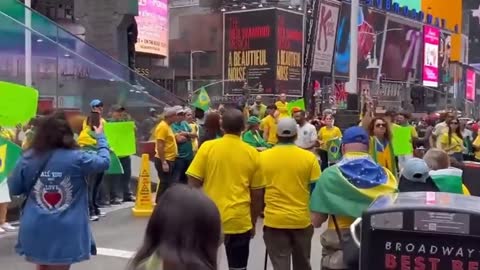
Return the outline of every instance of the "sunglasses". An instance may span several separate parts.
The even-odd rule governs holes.
[[[384,123],[378,123],[380,124],[375,124],[375,127],[386,127],[386,124]]]
[[[456,122],[451,122],[450,124],[454,125],[458,125],[460,123]]]

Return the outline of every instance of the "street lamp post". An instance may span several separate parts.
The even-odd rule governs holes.
[[[30,87],[31,85],[32,87],[32,38],[31,33],[32,21],[31,23],[32,18],[31,9],[30,11],[31,5],[31,0],[25,0],[24,4],[27,8],[25,10],[25,27],[26,25],[25,32],[25,85]]]
[[[357,73],[358,37],[358,22],[359,4],[359,0],[351,0],[350,36],[351,43],[350,48],[349,72],[349,81],[346,88],[347,92],[351,94],[357,94],[357,78],[358,74]]]
[[[206,53],[205,51],[199,50],[191,50],[190,53],[190,78],[189,89],[189,93],[192,94],[194,90],[193,87],[194,87],[193,82],[193,57],[195,53]]]

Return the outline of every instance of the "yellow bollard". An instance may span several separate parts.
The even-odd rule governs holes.
[[[149,160],[149,154],[142,154],[141,161],[140,176],[139,174],[137,189],[137,195],[135,205],[132,209],[133,216],[138,217],[147,217],[151,216],[154,207],[152,198],[151,187],[150,167]]]

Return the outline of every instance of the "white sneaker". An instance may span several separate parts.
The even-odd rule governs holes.
[[[0,226],[0,228],[7,232],[13,232],[17,230],[17,228],[8,223],[4,223],[4,224]]]
[[[99,220],[99,216],[95,215],[91,216],[90,217],[90,221],[98,221]]]
[[[0,227],[0,235],[4,234],[7,232],[5,230]]]

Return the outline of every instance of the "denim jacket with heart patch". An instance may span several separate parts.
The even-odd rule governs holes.
[[[16,250],[19,255],[24,255],[29,261],[40,264],[70,264],[90,259],[90,255],[95,254],[96,249],[91,229],[89,224],[87,175],[104,171],[108,169],[110,161],[110,155],[105,135],[97,135],[97,153],[87,152],[75,149],[58,149],[51,151],[51,156],[40,174],[38,172],[49,153],[37,154],[32,150],[26,151],[18,162],[8,181],[12,195],[24,195],[28,196],[21,218],[17,245]],[[38,179],[33,179],[38,175]]]

